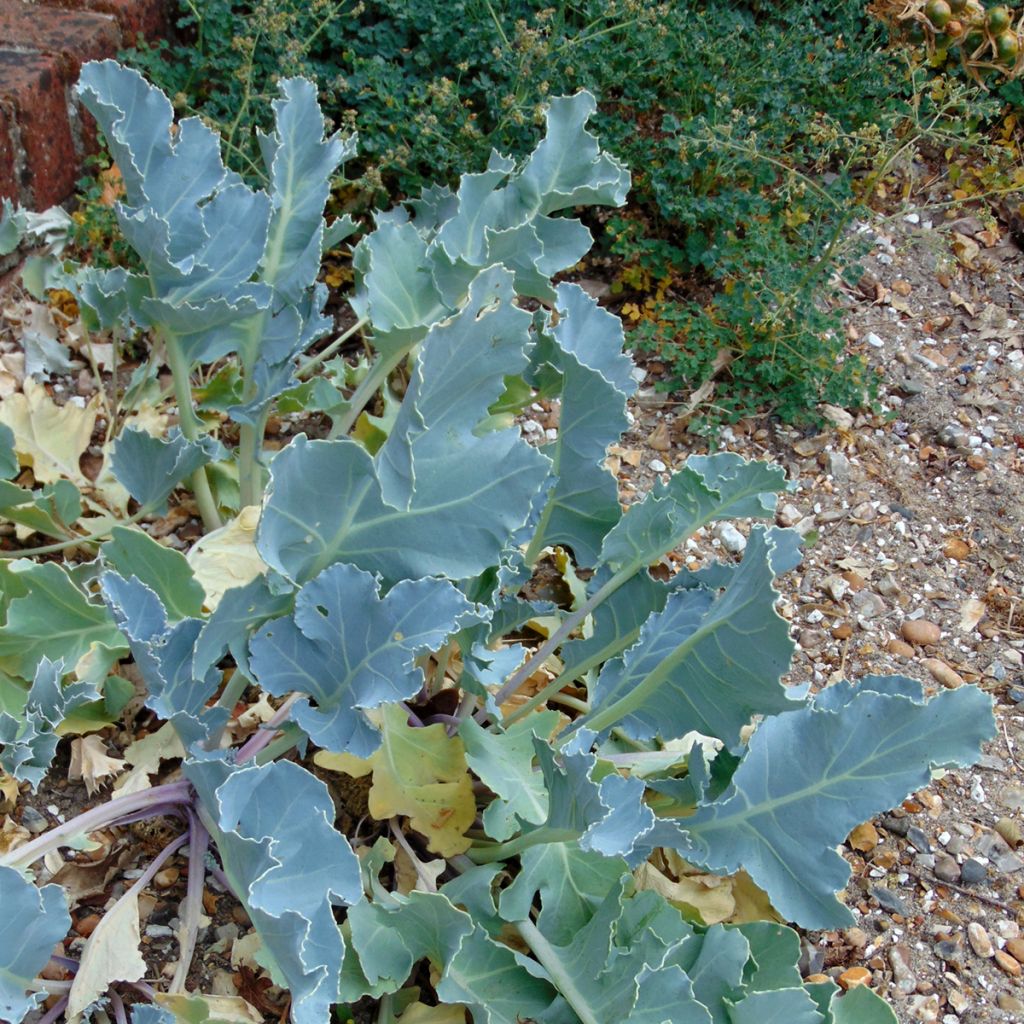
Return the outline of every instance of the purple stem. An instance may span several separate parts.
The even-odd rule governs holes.
[[[68,843],[74,837],[108,826],[119,818],[136,811],[148,807],[190,803],[193,797],[190,783],[183,780],[114,799],[81,814],[0,858],[0,866],[27,867],[50,851]]]
[[[238,750],[235,759],[236,766],[254,757],[268,745],[274,738],[280,726],[289,718],[292,706],[300,699],[304,697],[303,693],[295,692],[290,695],[277,710],[273,716]]]
[[[157,994],[156,990],[144,982],[134,982],[132,983],[128,983],[130,987],[134,989],[151,1001],[154,1001]]]
[[[203,906],[202,901],[205,877],[205,860],[210,840],[209,833],[195,814],[189,813],[190,842],[189,853],[189,872],[186,895],[179,908],[180,929],[179,934],[180,951],[178,964],[169,987],[169,993],[175,994],[183,991],[197,942],[199,922]]]
[[[409,723],[412,727],[421,728],[424,726],[424,722],[420,718],[409,706],[406,702],[402,701],[398,703],[408,715]]]
[[[212,863],[206,867],[210,875],[231,895],[238,900],[238,896],[226,875],[219,865]]]
[[[140,892],[152,879],[166,861],[188,842],[190,837],[188,831],[172,840],[153,860],[147,867],[143,873],[125,893],[120,898],[118,902],[129,898]]]
[[[128,1020],[124,1004],[118,993],[112,987],[108,993],[115,1018],[116,1024],[128,1024]]]
[[[64,996],[48,1011],[35,1023],[38,1024],[54,1024],[59,1018],[66,1008],[68,1003],[68,997]]]

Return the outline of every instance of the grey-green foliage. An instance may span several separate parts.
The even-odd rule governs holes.
[[[584,129],[594,101],[584,94],[552,103],[546,140],[521,167],[496,154],[487,171],[382,215],[355,250],[355,305],[377,354],[342,421],[345,425],[404,362],[408,387],[372,450],[355,437],[297,438],[273,458],[255,544],[269,571],[205,609],[187,562],[120,531],[83,570],[44,567],[78,595],[62,646],[69,660],[129,648],[147,687],[146,706],[173,725],[187,753],[174,797],[202,824],[261,941],[260,961],[291,994],[295,1024],[325,1024],[333,1003],[367,995],[409,1002],[419,962],[431,962],[437,1000],[467,1007],[479,1022],[730,1024],[775,1020],[813,1024],[874,1024],[894,1018],[874,995],[800,982],[792,932],[770,925],[701,927],[652,891],[637,892],[632,871],[658,848],[673,848],[698,869],[748,872],[786,918],[806,927],[836,927],[853,919],[834,895],[850,871],[834,850],[852,827],[929,782],[932,768],[968,764],[992,729],[990,699],[971,686],[927,700],[921,685],[895,676],[833,686],[813,699],[780,684],[792,650],[772,581],[798,559],[794,533],[754,526],[742,562],[654,581],[647,569],[705,525],[726,517],[771,519],[784,472],[727,454],[695,458],[623,513],[603,455],[622,430],[631,381],[619,324],[576,285],[551,286],[550,274],[577,261],[588,241],[578,221],[555,214],[581,202],[621,203],[627,178]],[[342,144],[324,140],[307,83],[285,83],[275,136],[265,141],[272,191],[253,194],[222,170],[215,137],[198,122],[185,122],[171,142],[169,104],[135,76],[108,63],[87,67],[82,90],[113,139],[130,194],[119,214],[154,283],[145,297],[127,275],[87,278],[82,291],[109,315],[154,324],[192,360],[234,354],[251,371],[269,358],[249,405],[270,395],[319,316],[319,292],[310,285],[323,238],[323,181]],[[223,749],[228,712],[249,684],[288,701],[285,742],[376,758],[408,801],[447,792],[455,806],[415,827],[443,830],[448,811],[482,816],[483,833],[457,834],[447,862],[417,863],[418,889],[400,892],[384,835],[357,861],[324,784],[297,762],[252,763],[253,747]],[[151,443],[127,434],[118,445],[120,474],[141,500],[160,504],[168,495],[146,460],[155,456],[174,479],[212,456],[199,437]],[[0,939],[0,993],[16,1006],[37,958],[19,959],[10,945],[36,910],[20,888]],[[21,635],[43,644],[42,609],[23,585],[31,572],[0,573],[13,587],[0,637],[12,665]],[[549,692],[577,683],[573,722],[552,708],[530,716],[505,702],[542,669],[558,675]],[[553,543],[576,587],[574,607],[530,601],[522,589]],[[560,397],[564,413],[557,439],[533,447],[504,413],[539,396]],[[3,741],[16,776],[34,779],[48,743],[19,732]],[[700,743],[679,751],[664,744],[697,730],[722,748],[710,763]],[[458,781],[419,777],[442,750]],[[55,706],[40,685],[28,712],[50,723]],[[250,230],[230,248],[222,231],[228,219]],[[45,840],[28,855],[6,854],[0,865],[27,867]],[[410,733],[403,749],[386,738],[398,726]],[[222,666],[237,669],[217,703]],[[430,725],[438,701],[455,712]],[[317,189],[294,189],[307,172]]]

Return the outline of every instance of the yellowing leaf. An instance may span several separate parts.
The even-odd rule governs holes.
[[[68,776],[72,781],[83,780],[88,794],[93,795],[104,780],[118,774],[124,770],[126,761],[108,756],[103,740],[97,735],[91,735],[74,739],[71,744],[71,755]]]
[[[360,758],[346,753],[334,753],[327,751],[317,751],[314,756],[314,763],[318,766],[327,770],[343,773],[355,778],[361,778],[369,774],[373,769],[372,760]]]
[[[43,484],[54,483],[63,478],[83,487],[91,486],[90,481],[81,472],[79,460],[91,441],[99,404],[98,396],[83,407],[70,403],[60,407],[50,399],[44,387],[28,376],[24,382],[22,394],[14,394],[0,401],[0,420],[14,432],[14,448],[22,465],[31,466],[37,483]]]
[[[114,789],[122,795],[138,792],[151,787],[150,776],[159,770],[162,761],[186,756],[185,751],[176,731],[171,723],[166,723],[153,733],[131,743],[125,750],[125,762],[133,767],[128,773],[117,780]]]
[[[634,873],[638,890],[651,890],[656,892],[677,908],[695,910],[705,925],[711,925],[729,920],[735,910],[735,902],[729,880],[709,875],[684,876],[676,882],[648,862],[639,866]]]
[[[15,808],[19,794],[19,783],[14,778],[0,770],[0,812],[7,813]]]
[[[368,799],[370,814],[378,820],[386,820],[394,816],[408,816],[413,828],[427,838],[430,850],[445,858],[466,851],[472,843],[464,834],[476,818],[476,805],[461,738],[448,736],[441,724],[420,728],[409,727],[405,710],[398,705],[388,705],[382,712],[382,744],[370,758],[373,768],[373,783]]]
[[[435,1006],[430,1006],[420,1002],[416,1002],[408,1007],[399,1019],[400,1024],[465,1024],[466,1016],[464,1007],[456,1005],[442,1004]]]
[[[224,593],[232,588],[244,585],[267,571],[267,566],[256,550],[255,539],[260,513],[259,506],[248,506],[226,525],[204,536],[188,553],[187,559],[206,594],[206,605],[211,611],[216,608]]]
[[[68,1024],[75,1024],[85,1009],[105,992],[114,981],[135,982],[145,977],[147,966],[140,953],[140,928],[137,896],[126,896],[119,901],[112,910],[105,914],[88,939],[69,993],[66,1017]]]
[[[154,996],[155,1003],[171,1012],[175,1019],[183,1024],[252,1024],[263,1024],[263,1016],[258,1010],[244,999],[238,996],[173,994],[156,992]]]

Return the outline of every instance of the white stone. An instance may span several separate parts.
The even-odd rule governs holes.
[[[658,473],[665,472],[667,468],[666,464],[661,459],[653,459],[648,463],[649,467],[653,472]]]
[[[720,523],[715,526],[714,534],[720,541],[724,549],[731,553],[740,553],[745,549],[747,542],[746,538],[730,523]]]
[[[867,335],[865,339],[868,345],[877,348],[883,348],[885,343],[884,340],[875,333],[872,332]]]

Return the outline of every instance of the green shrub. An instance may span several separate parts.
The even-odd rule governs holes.
[[[838,241],[869,189],[855,189],[855,178],[899,148],[916,122],[915,90],[901,58],[884,52],[884,28],[865,14],[861,0],[737,4],[728,0],[665,4],[642,0],[588,0],[550,5],[542,0],[460,0],[443,6],[432,0],[213,1],[186,4],[180,22],[181,44],[141,48],[127,57],[172,97],[179,113],[198,113],[221,130],[230,166],[257,184],[262,176],[251,127],[266,128],[277,77],[301,73],[315,79],[329,123],[350,128],[358,111],[361,156],[345,168],[350,180],[335,179],[336,209],[361,210],[388,194],[412,194],[429,182],[453,181],[457,169],[482,170],[492,147],[518,156],[527,151],[545,96],[587,87],[603,100],[595,122],[610,150],[632,169],[635,186],[628,214],[612,220],[600,245],[620,268],[613,285],[622,302],[640,312],[629,342],[664,362],[668,390],[697,388],[718,366],[722,381],[708,418],[733,419],[765,405],[790,421],[811,418],[819,401],[855,406],[871,395],[871,380],[861,359],[846,356],[836,317],[826,311],[827,281],[853,257]]]

